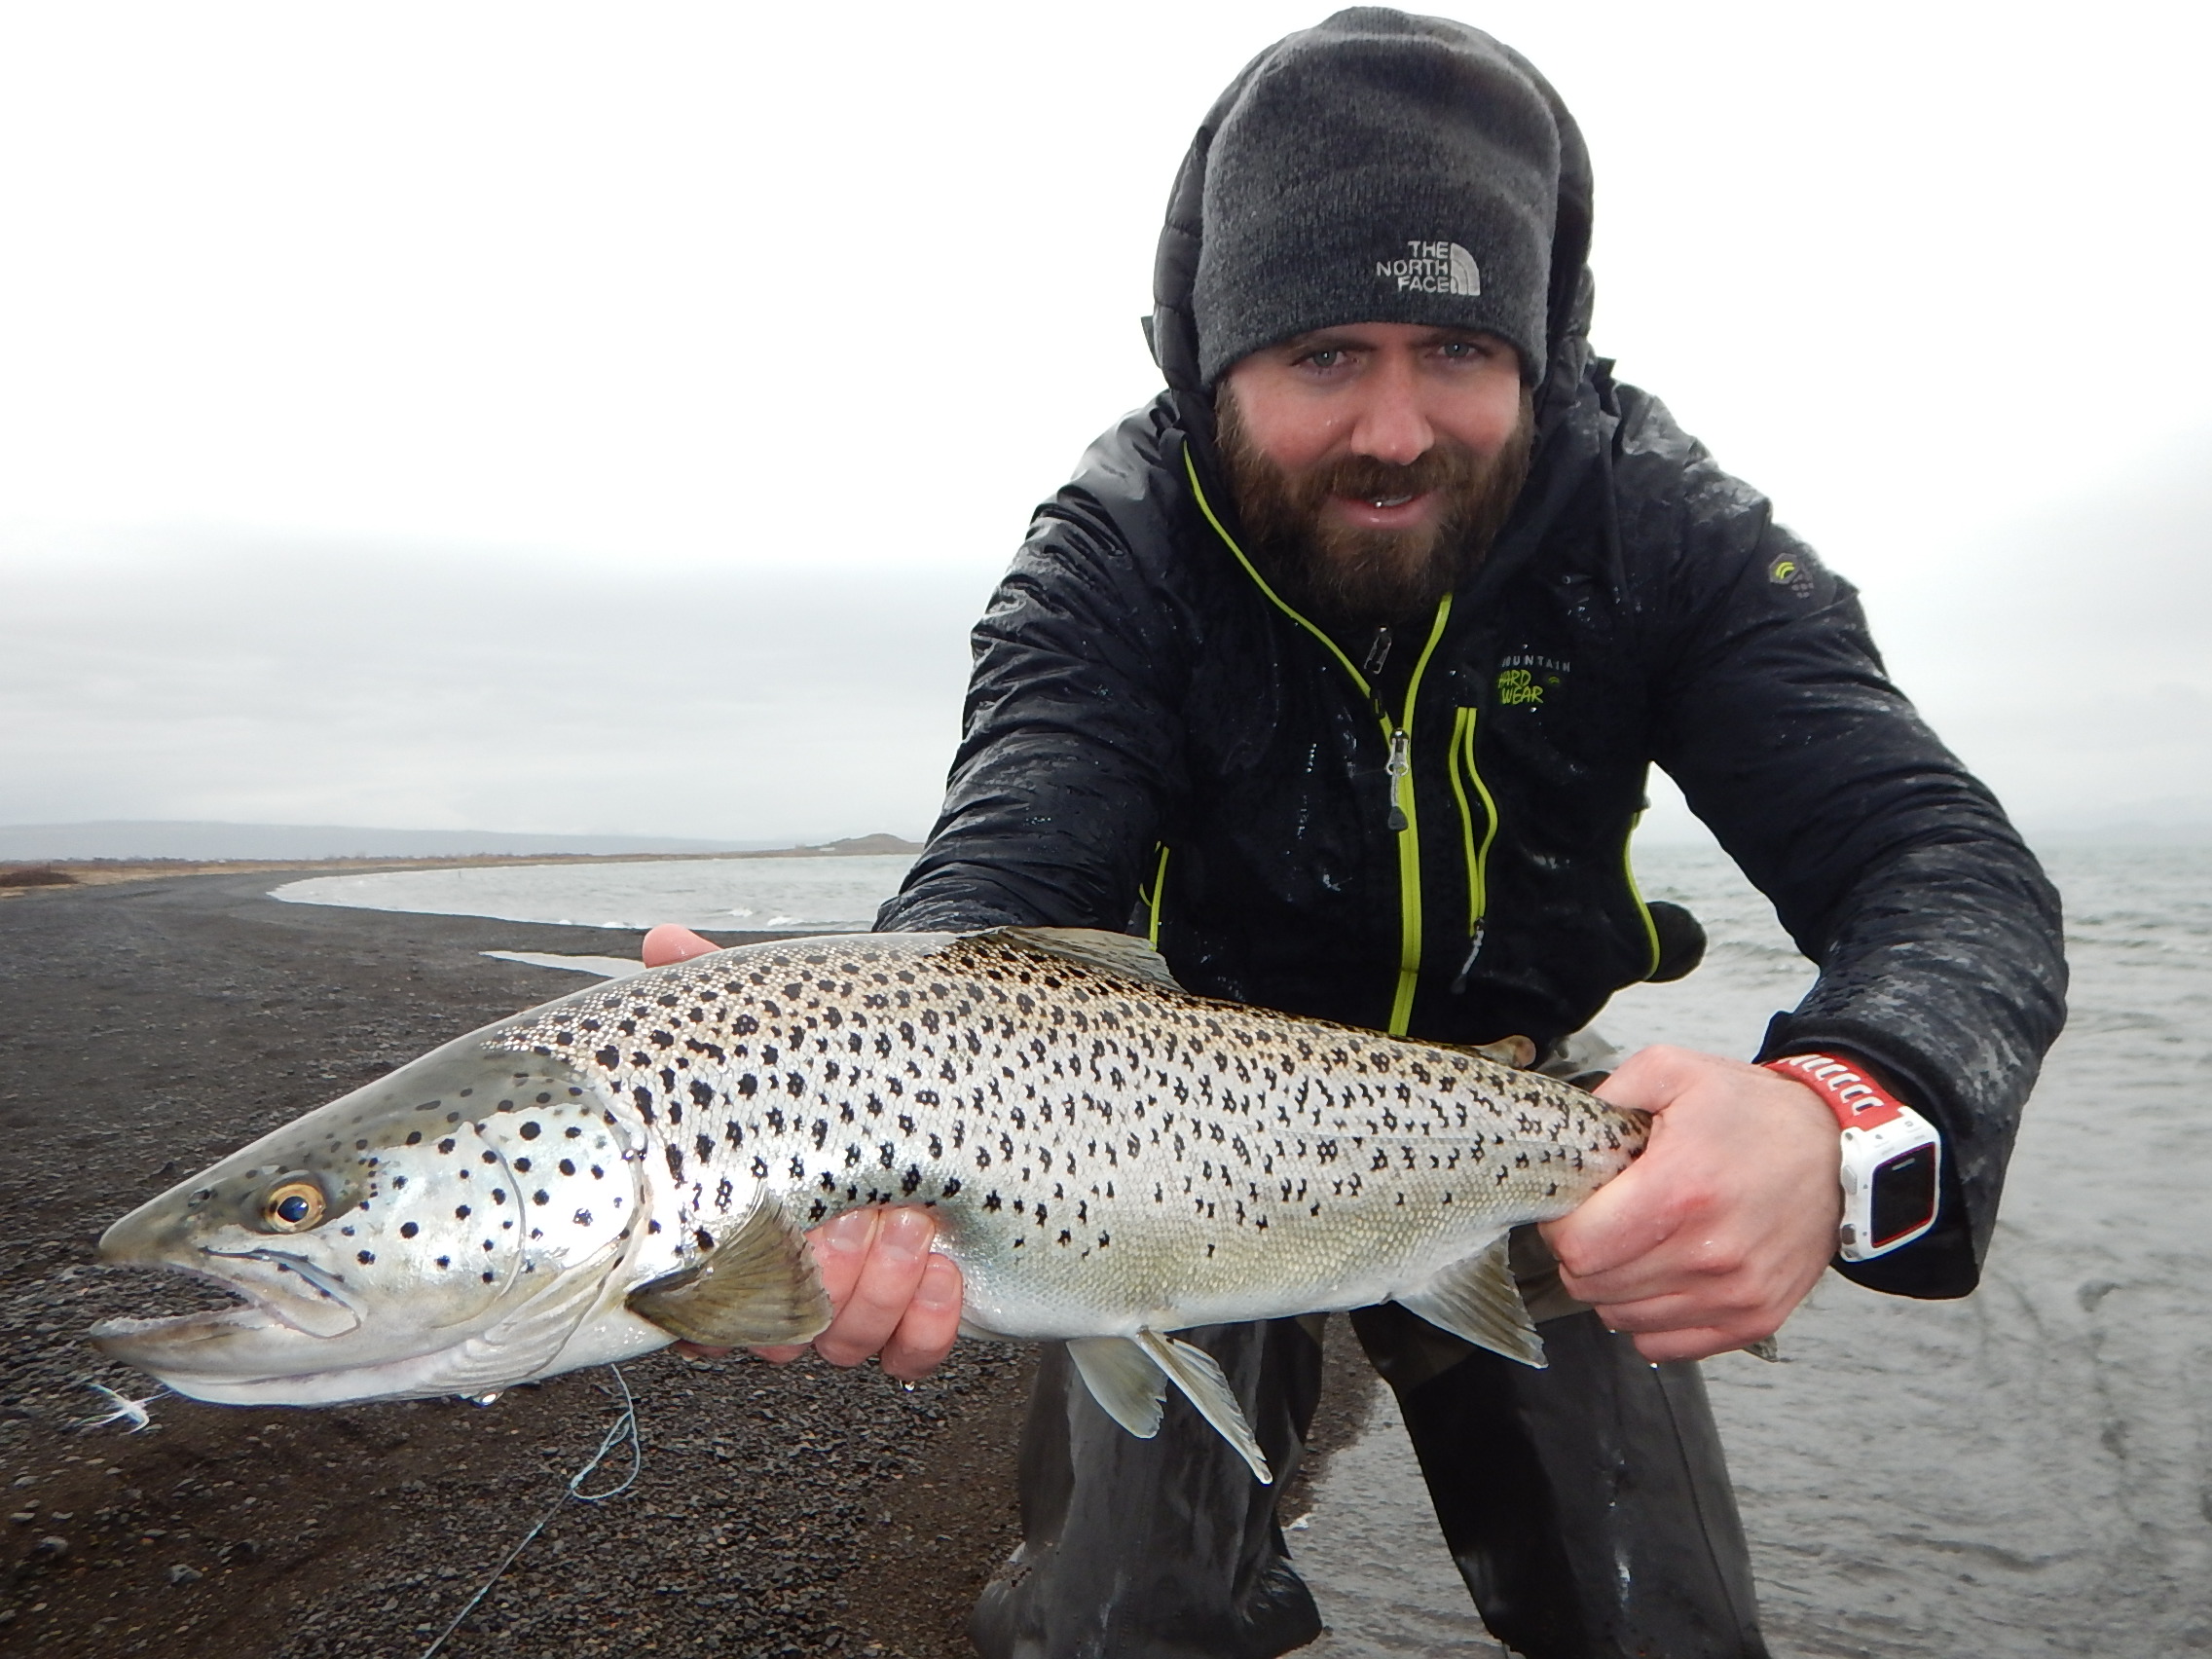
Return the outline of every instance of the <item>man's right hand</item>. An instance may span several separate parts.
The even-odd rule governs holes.
[[[771,1346],[754,1350],[773,1363],[786,1363],[812,1347],[832,1364],[849,1367],[880,1353],[884,1373],[903,1381],[920,1381],[941,1364],[957,1338],[964,1289],[958,1265],[934,1251],[935,1216],[919,1206],[875,1207],[845,1211],[807,1234],[834,1312],[831,1324],[808,1345]],[[642,958],[647,968],[665,967],[723,948],[690,930],[671,924],[652,928],[642,944]],[[717,1357],[729,1351],[680,1343],[679,1351]]]

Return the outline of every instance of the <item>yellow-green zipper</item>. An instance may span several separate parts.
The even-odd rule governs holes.
[[[1429,634],[1410,680],[1400,719],[1395,721],[1380,703],[1368,680],[1329,635],[1284,601],[1266,580],[1213,511],[1198,476],[1194,460],[1186,449],[1186,469],[1198,505],[1206,520],[1265,596],[1289,618],[1309,632],[1348,674],[1377,716],[1389,757],[1385,765],[1392,784],[1389,828],[1398,835],[1401,915],[1401,950],[1388,1026],[1390,1035],[1404,1035],[1409,1026],[1419,980],[1422,945],[1419,843],[1411,762],[1413,717],[1421,679],[1444,631],[1453,602],[1449,593],[1439,602]]]
[[[1468,893],[1468,952],[1453,987],[1455,993],[1462,990],[1479,952],[1487,914],[1487,863],[1499,827],[1496,805],[1482,777],[1476,760],[1476,734],[1480,711],[1469,705],[1457,709],[1452,744],[1451,785],[1460,813]],[[1473,812],[1462,779],[1472,786],[1484,811],[1484,830],[1478,842]]]
[[[1622,847],[1622,868],[1628,889],[1642,922],[1647,941],[1649,958],[1644,978],[1659,969],[1662,951],[1656,925],[1635,876],[1631,852],[1633,837],[1643,814],[1640,811],[1631,820]]]
[[[1157,951],[1159,945],[1165,874],[1170,849],[1164,842],[1158,846],[1158,859],[1152,884],[1149,893],[1140,888],[1139,899],[1147,907],[1149,914],[1147,943]]]

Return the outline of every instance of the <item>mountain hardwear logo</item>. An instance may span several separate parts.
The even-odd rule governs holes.
[[[1405,257],[1376,262],[1376,276],[1393,282],[1396,290],[1477,296],[1482,292],[1479,269],[1472,255],[1456,242],[1409,240]]]

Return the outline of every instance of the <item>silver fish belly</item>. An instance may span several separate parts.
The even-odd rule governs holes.
[[[1189,995],[1139,940],[1083,931],[1012,929],[972,936],[861,935],[745,946],[574,994],[462,1039],[260,1141],[115,1224],[104,1255],[225,1278],[253,1302],[224,1330],[127,1321],[97,1333],[111,1351],[202,1397],[307,1401],[485,1388],[647,1349],[677,1337],[727,1343],[801,1340],[829,1318],[801,1232],[844,1209],[891,1202],[929,1205],[966,1282],[965,1328],[1013,1338],[1069,1339],[1091,1392],[1133,1433],[1156,1429],[1166,1385],[1177,1387],[1267,1475],[1236,1405],[1203,1352],[1166,1334],[1191,1326],[1400,1301],[1449,1331],[1535,1364],[1542,1353],[1503,1261],[1508,1229],[1567,1213],[1641,1150],[1646,1119],[1473,1052]],[[226,1342],[244,1357],[226,1379]]]

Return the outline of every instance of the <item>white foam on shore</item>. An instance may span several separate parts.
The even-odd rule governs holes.
[[[645,963],[636,960],[597,955],[569,955],[529,951],[486,950],[478,954],[489,958],[541,968],[586,974],[604,979],[618,979],[633,977],[646,971]]]

